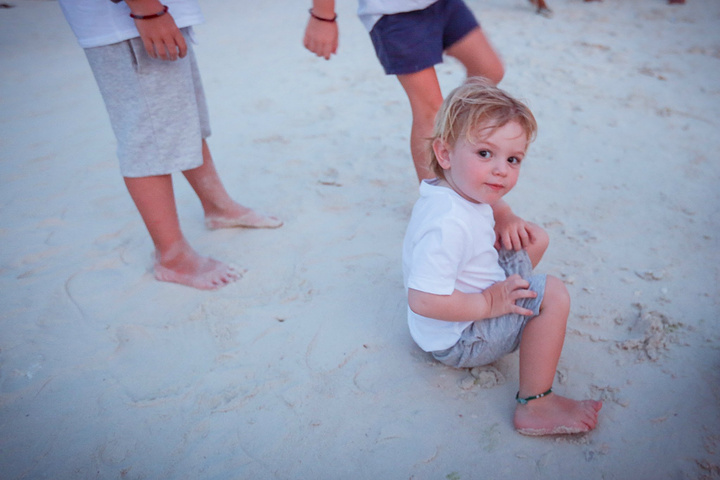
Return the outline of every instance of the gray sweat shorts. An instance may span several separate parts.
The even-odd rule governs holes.
[[[546,275],[532,275],[532,264],[525,250],[517,251],[510,251],[503,249],[499,253],[499,264],[505,271],[507,275],[518,274],[530,282],[530,289],[538,293],[537,298],[526,298],[519,300],[517,304],[534,312],[533,316],[525,316],[512,313],[493,318],[475,321],[463,331],[461,337],[456,344],[446,350],[431,352],[434,358],[444,364],[458,368],[469,368],[491,364],[507,354],[514,352],[519,346],[523,330],[528,321],[538,315],[545,291]]]
[[[121,174],[125,177],[141,177],[168,174],[202,166],[202,140],[210,135],[209,116],[199,72],[189,36],[189,29],[181,29],[188,45],[188,53],[184,58],[172,61],[149,58],[139,37],[110,45],[84,49],[105,103],[117,141],[117,151]]]

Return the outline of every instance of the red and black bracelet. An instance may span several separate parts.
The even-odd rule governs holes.
[[[137,20],[143,20],[156,18],[161,16],[168,12],[168,6],[164,5],[163,5],[163,10],[159,12],[154,14],[144,15],[136,15],[132,13],[129,14],[130,17]]]
[[[332,23],[336,21],[337,17],[337,15],[335,12],[334,18],[330,19],[325,18],[315,15],[312,8],[310,8],[309,11],[311,17],[320,21]]]

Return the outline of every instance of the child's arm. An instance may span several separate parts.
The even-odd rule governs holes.
[[[303,44],[309,50],[319,56],[329,60],[332,54],[335,54],[337,50],[339,33],[336,19],[335,4],[335,0],[313,0],[313,6],[311,10],[311,14],[306,27]]]
[[[514,303],[521,298],[537,298],[537,293],[528,289],[529,283],[520,276],[515,274],[502,281],[496,283],[480,293],[465,293],[455,290],[451,295],[436,295],[413,289],[408,289],[408,304],[412,311],[420,315],[438,320],[464,322],[492,318],[509,313],[517,313],[523,315],[532,315],[533,311],[520,307]]]
[[[184,58],[187,52],[187,47],[184,37],[176,25],[169,11],[157,17],[146,19],[136,19],[135,23],[148,55],[152,58],[157,58],[174,61],[178,58]],[[125,0],[133,15],[140,16],[153,15],[163,11],[164,7],[159,0]]]

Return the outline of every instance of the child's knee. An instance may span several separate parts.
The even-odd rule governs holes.
[[[533,243],[537,243],[537,248],[543,253],[548,249],[550,239],[548,234],[543,228],[536,224],[530,222],[530,232],[533,239]]]
[[[526,249],[534,268],[540,262],[549,245],[549,236],[543,228],[533,223],[528,222],[528,230],[530,235],[531,241]]]

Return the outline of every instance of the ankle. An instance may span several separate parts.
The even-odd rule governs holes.
[[[162,248],[156,247],[154,256],[156,264],[168,267],[182,263],[189,257],[194,255],[196,253],[185,239],[182,239]]]
[[[548,388],[546,391],[532,395],[521,395],[519,390],[515,398],[517,403],[521,405],[527,405],[529,402],[539,400],[552,394],[552,388]]]
[[[205,218],[219,217],[237,214],[243,210],[242,206],[231,198],[228,197],[224,199],[214,199],[211,201],[207,201],[203,203],[203,208]]]

